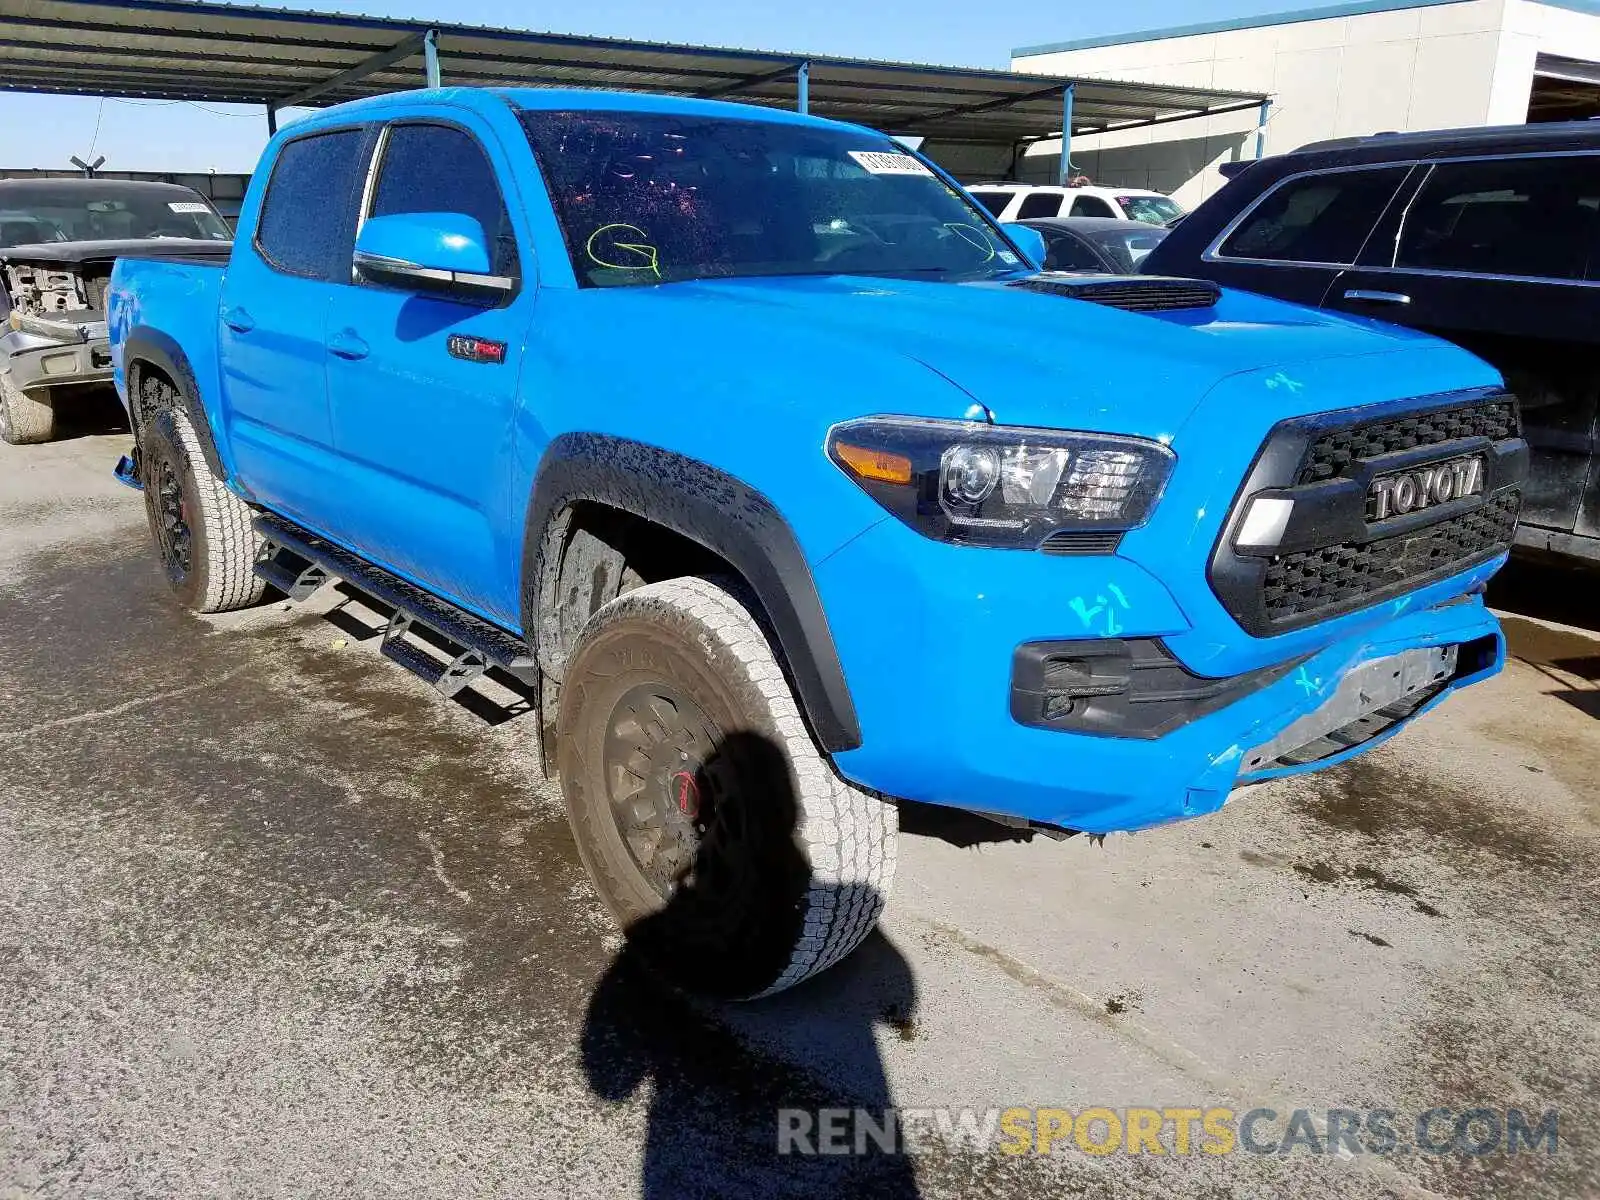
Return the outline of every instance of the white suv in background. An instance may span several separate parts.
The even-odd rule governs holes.
[[[1100,217],[1119,218],[1164,226],[1185,215],[1185,210],[1165,194],[1146,189],[1090,186],[1075,187],[1025,184],[1012,182],[986,182],[967,185],[968,192],[998,220],[1005,221],[1061,217]]]

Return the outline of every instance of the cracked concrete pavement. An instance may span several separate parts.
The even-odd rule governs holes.
[[[539,777],[533,723],[445,702],[375,653],[375,615],[326,588],[312,603],[199,620],[174,608],[148,550],[141,501],[108,474],[127,437],[102,433],[0,457],[0,1196],[826,1196],[1600,1196],[1600,968],[1592,916],[1600,889],[1600,636],[1547,617],[1595,626],[1592,581],[1518,570],[1501,587],[1518,662],[1379,751],[1342,769],[1249,792],[1216,816],[1133,837],[960,847],[938,837],[906,835],[897,889],[881,932],[844,966],[768,1003],[727,1009],[660,997],[633,977],[577,863],[556,791]],[[1561,1142],[1555,1155],[1086,1155],[1070,1145],[1042,1159],[940,1148],[907,1164],[890,1158],[777,1158],[777,1108],[909,1106],[1174,1106],[1294,1109],[1558,1108]]]

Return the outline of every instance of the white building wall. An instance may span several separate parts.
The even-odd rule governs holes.
[[[1536,59],[1540,52],[1600,63],[1600,19],[1593,15],[1522,0],[1506,0],[1501,47],[1491,89],[1489,124],[1518,124],[1526,119]]]
[[[1514,109],[1516,89],[1521,86],[1519,121],[1525,118],[1532,59],[1519,49],[1507,65],[1500,63],[1507,7],[1545,14],[1517,16],[1528,28],[1527,45],[1548,46],[1549,32],[1537,24],[1566,25],[1548,15],[1586,24],[1589,36],[1600,40],[1600,20],[1519,0],[1465,0],[1394,11],[1320,19],[1013,58],[1013,69],[1045,73],[1206,86],[1273,94],[1274,100],[1265,137],[1266,153],[1283,153],[1311,141],[1377,132],[1485,124],[1495,110]],[[1073,163],[1099,183],[1152,187],[1169,192],[1190,208],[1224,183],[1215,166],[1224,160],[1254,157],[1257,113],[1243,112],[1168,126],[1073,138]],[[1019,174],[1035,182],[1053,178],[1059,159],[1059,142],[1040,143],[1019,163]]]

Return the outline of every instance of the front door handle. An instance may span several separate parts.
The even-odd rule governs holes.
[[[363,359],[369,354],[369,346],[354,330],[344,329],[330,338],[327,345],[328,350],[337,357],[352,361]]]
[[[1360,301],[1379,304],[1408,305],[1411,301],[1411,296],[1401,293],[1381,290],[1361,289],[1348,289],[1344,293],[1344,299],[1352,301]]]
[[[233,331],[240,333],[250,332],[255,326],[254,318],[243,307],[231,306],[223,309],[221,315],[224,324]]]

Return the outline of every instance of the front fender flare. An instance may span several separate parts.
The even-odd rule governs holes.
[[[543,665],[546,657],[540,645],[559,645],[555,623],[561,556],[574,505],[588,501],[617,509],[666,528],[706,548],[729,563],[754,592],[780,648],[801,707],[822,747],[838,753],[861,745],[859,723],[833,638],[803,550],[786,520],[766,497],[740,480],[704,462],[638,442],[598,434],[564,434],[550,444],[537,471],[528,510],[523,553],[522,625]]]

